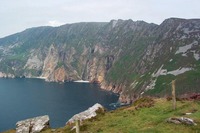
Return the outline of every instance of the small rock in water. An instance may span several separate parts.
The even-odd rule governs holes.
[[[16,124],[16,133],[36,133],[40,132],[45,129],[48,128],[49,128],[49,122],[50,120],[48,115],[44,115],[46,116],[41,116],[37,117],[24,120],[20,121],[19,120]]]

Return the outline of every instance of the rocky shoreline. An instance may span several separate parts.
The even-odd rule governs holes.
[[[16,77],[12,74],[8,74],[1,72],[0,73],[0,78],[14,78]]]
[[[31,28],[17,34],[0,39],[1,43],[0,53],[2,53],[0,60],[1,64],[0,77],[13,78],[16,76],[22,76],[28,78],[42,78],[49,82],[60,82],[62,83],[67,81],[82,80],[88,81],[92,83],[98,83],[102,89],[111,91],[120,94],[119,101],[126,103],[130,103],[136,100],[142,94],[147,91],[153,95],[166,96],[167,89],[169,89],[171,80],[176,78],[180,82],[177,82],[177,88],[186,88],[179,91],[181,94],[189,92],[192,88],[193,92],[199,92],[199,69],[198,64],[200,57],[199,51],[200,43],[199,37],[200,31],[200,19],[168,18],[159,25],[142,21],[124,20],[111,20],[110,22],[98,23],[80,23],[68,24],[58,27],[41,27]],[[164,78],[161,82],[157,82],[160,78]],[[195,79],[190,81],[190,75]],[[160,94],[154,94],[159,90]],[[157,87],[161,85],[163,89]],[[155,87],[156,91],[152,91]]]
[[[116,86],[111,84],[109,85],[108,85],[104,82],[101,83],[96,81],[89,81],[79,80],[63,81],[50,81],[45,77],[24,77],[26,76],[17,77],[11,74],[7,74],[0,72],[0,78],[19,78],[40,79],[45,80],[47,82],[51,82],[62,83],[69,82],[84,83],[93,83],[98,84],[101,89],[103,90],[110,91],[116,94],[119,94],[119,102],[125,104],[129,104],[133,102],[135,99],[136,101],[136,99],[129,96],[126,96],[122,94],[122,90],[124,90],[121,88],[126,87],[121,85],[120,85],[113,88],[113,86]]]

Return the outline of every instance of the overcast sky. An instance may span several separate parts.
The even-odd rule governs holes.
[[[200,0],[0,0],[0,38],[14,33],[22,31],[27,28],[47,25],[56,26],[68,23],[81,22],[107,22],[113,19],[131,19],[135,21],[138,20],[143,20],[147,22],[151,22],[159,24],[165,19],[170,17],[191,18],[200,18]]]

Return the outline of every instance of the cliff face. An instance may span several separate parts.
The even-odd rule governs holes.
[[[0,39],[0,77],[24,76],[27,77],[42,77],[49,81],[61,82],[84,79],[93,82],[98,82],[103,89],[110,90],[120,94],[120,100],[124,102],[130,102],[141,96],[141,94],[148,95],[167,96],[169,93],[171,80],[176,79],[177,83],[177,93],[182,94],[193,91],[198,93],[200,82],[200,65],[199,61],[200,57],[200,48],[199,44],[200,32],[200,20],[189,20],[183,19],[171,18],[166,20],[160,25],[150,24],[142,21],[122,20],[113,20],[108,23],[83,23],[69,24],[58,27],[41,27],[28,29],[22,32]]]

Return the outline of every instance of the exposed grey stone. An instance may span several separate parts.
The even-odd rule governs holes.
[[[89,108],[87,109],[89,110],[86,110],[80,113],[75,115],[70,119],[67,121],[66,125],[69,124],[75,123],[76,120],[78,120],[82,121],[88,119],[89,119],[96,116],[97,115],[96,111],[100,109],[103,111],[104,111],[104,108],[101,104],[97,103],[96,104]]]
[[[193,113],[184,113],[187,115],[191,115]]]
[[[0,73],[0,78],[14,78],[16,77],[12,74],[8,73],[8,74],[1,72]]]
[[[38,55],[31,55],[31,58],[30,56],[25,66],[24,65],[24,69],[29,68],[27,69],[31,69],[40,70],[42,67],[43,63],[38,57]]]
[[[176,52],[175,54],[184,53],[188,51],[188,50],[192,48],[192,46],[198,44],[197,40],[196,42],[195,40],[193,43],[180,47],[179,48]]]
[[[183,123],[181,124],[194,125],[198,125],[192,120],[194,119],[186,118],[187,117],[173,118],[174,117],[167,119],[167,122],[172,123],[179,124]]]
[[[194,68],[190,68],[182,67],[184,68],[179,68],[179,69],[167,72],[167,74],[171,74],[176,76],[184,73],[188,71],[194,70],[192,69]]]
[[[44,115],[46,116],[41,116],[37,117],[24,120],[20,121],[19,120],[16,124],[16,133],[36,133],[40,132],[45,129],[48,128],[49,128],[49,122],[50,120],[48,115]]]

